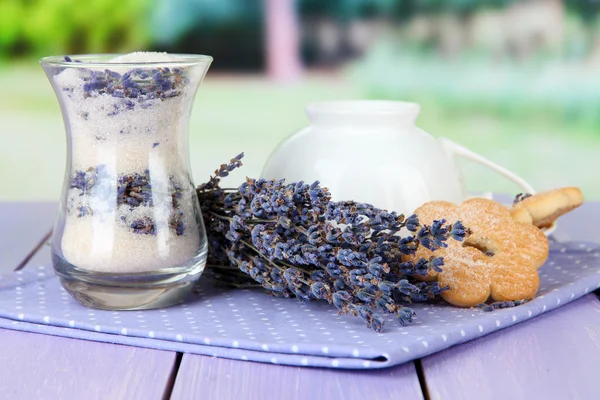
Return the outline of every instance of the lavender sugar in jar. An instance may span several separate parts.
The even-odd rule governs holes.
[[[211,62],[212,57],[197,55],[174,55],[162,53],[133,53],[126,55],[91,55],[43,58],[41,62],[59,100],[67,134],[67,162],[60,206],[52,237],[52,258],[55,271],[64,287],[81,303],[87,306],[106,309],[137,309],[163,307],[178,302],[188,293],[203,271],[207,252],[206,236],[191,174],[188,145],[188,124],[194,96]]]

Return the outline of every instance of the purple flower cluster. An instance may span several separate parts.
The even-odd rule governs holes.
[[[189,80],[186,76],[186,71],[182,68],[156,67],[158,68],[135,68],[123,74],[107,69],[103,71],[82,69],[84,83],[83,87],[84,97],[96,97],[100,95],[107,95],[121,99],[113,104],[113,109],[108,112],[108,116],[114,116],[124,111],[133,110],[136,106],[147,108],[155,104],[155,100],[162,100],[179,96],[182,92],[183,87],[188,84]],[[81,62],[65,56],[64,61],[69,62]],[[72,88],[65,88],[64,91],[72,91]]]
[[[209,241],[209,269],[216,280],[239,286],[260,286],[278,296],[294,297],[300,301],[324,300],[336,307],[340,313],[359,316],[374,330],[383,331],[384,314],[394,314],[401,325],[411,324],[415,314],[408,304],[432,300],[444,290],[435,282],[422,282],[416,278],[427,274],[430,269],[440,271],[444,261],[439,257],[408,262],[405,256],[414,254],[419,245],[434,250],[445,246],[448,239],[462,240],[466,233],[460,221],[448,226],[445,220],[435,221],[431,226],[421,225],[414,214],[408,218],[370,205],[351,201],[333,202],[327,189],[316,183],[287,183],[283,180],[248,179],[237,189],[222,189],[219,185],[220,179],[241,165],[242,153],[227,164],[223,164],[206,184],[199,186],[197,190]],[[402,235],[405,229],[409,235]]]
[[[115,179],[108,174],[104,165],[100,165],[95,168],[90,168],[85,171],[76,171],[70,182],[70,189],[79,189],[79,196],[82,200],[75,205],[77,217],[81,217],[94,214],[94,210],[90,207],[90,198],[94,198],[116,206],[127,205],[131,211],[140,206],[154,207],[154,198],[148,169],[141,174],[120,175],[117,179],[116,194],[112,183]],[[180,201],[183,195],[183,187],[171,176],[169,180],[169,194],[172,212],[169,218],[169,226],[179,237],[185,233],[185,225],[183,221],[183,214],[180,210]],[[155,221],[148,217],[133,220],[129,225],[134,233],[156,235]],[[126,223],[126,217],[122,216],[121,221]]]
[[[134,233],[141,234],[145,234],[156,235],[156,229],[154,221],[148,217],[144,217],[139,219],[134,220],[130,225]]]
[[[123,175],[118,177],[117,196],[117,205],[126,204],[132,207],[136,207],[141,205],[151,207],[153,206],[152,187],[150,180],[149,171],[145,169],[144,174]]]

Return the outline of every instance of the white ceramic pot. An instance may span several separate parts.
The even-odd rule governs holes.
[[[311,182],[318,180],[331,191],[333,200],[356,200],[407,215],[412,213],[417,207],[430,200],[444,200],[459,204],[468,197],[461,172],[456,164],[456,157],[464,157],[484,165],[518,184],[527,193],[535,193],[534,189],[520,177],[473,152],[445,138],[437,139],[416,126],[415,122],[421,107],[416,103],[385,101],[334,101],[309,104],[306,109],[310,125],[291,135],[276,148],[267,161],[261,176],[268,179],[285,179],[289,182],[300,181]]]

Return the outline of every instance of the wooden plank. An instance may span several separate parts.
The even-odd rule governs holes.
[[[0,203],[0,273],[11,271],[18,267],[36,248],[47,234],[49,233],[52,227],[57,209],[57,203]]]
[[[0,377],[0,393],[7,397],[19,399],[46,398],[77,399],[122,399],[131,398],[160,399],[170,390],[177,353],[57,337],[24,332],[0,329],[0,363],[6,367]],[[30,257],[26,265],[50,263],[50,247],[43,243],[43,238],[51,231],[57,207],[56,203],[0,203],[0,272],[8,272]]]
[[[529,321],[430,356],[422,360],[423,371],[428,392],[432,400],[443,399],[591,399],[600,397],[600,385],[598,381],[598,366],[600,362],[600,303],[594,294],[583,298]]]
[[[413,362],[392,368],[366,371],[324,369],[283,366],[185,354],[182,361],[172,394],[172,399],[197,399],[201,398],[212,399],[284,399],[289,400],[304,399],[423,399],[422,392]]]
[[[175,363],[176,353],[65,338],[0,329],[0,358],[3,368],[0,378],[0,391],[2,398],[21,399],[161,399],[169,387],[169,382]]]
[[[400,398],[423,398],[413,363],[385,370],[369,371],[344,371],[286,367],[229,360],[193,355],[185,355],[178,375],[173,394],[173,398],[194,398],[199,396],[209,398],[228,398],[234,396],[240,398],[344,398],[367,397]],[[504,347],[509,348],[519,343],[519,337],[504,340],[502,345],[493,346],[488,349],[488,345],[484,344],[482,349],[477,350],[470,357],[488,360],[484,363],[487,369],[489,363],[498,364],[493,373],[483,374],[489,381],[496,380],[500,386],[504,381],[507,390],[511,385],[506,384],[512,382],[529,383],[521,377],[525,372],[537,371],[534,381],[536,386],[552,386],[548,383],[557,381],[568,367],[568,361],[578,359],[580,352],[571,350],[583,334],[580,328],[574,340],[564,344],[560,342],[571,334],[571,322],[558,318],[561,322],[554,321],[555,326],[539,328],[539,335],[544,335],[544,330],[550,331],[555,340],[547,343],[556,350],[565,345],[569,351],[563,349],[560,356],[566,361],[561,364],[560,372],[545,376],[543,372],[553,371],[551,363],[548,370],[543,368],[543,364],[548,363],[549,357],[543,358],[544,346],[535,350],[537,354],[526,358],[531,362],[523,364],[522,356],[524,346],[518,346],[519,351],[502,352]],[[40,371],[49,370],[55,375],[66,369],[55,370],[50,360],[63,353],[65,348],[71,347],[70,342],[81,342],[81,354],[88,354],[87,363],[105,365],[110,359],[123,360],[122,357],[107,353],[107,357],[102,356],[103,352],[96,350],[96,345],[132,350],[143,351],[140,349],[43,336],[50,343],[54,340],[68,341],[64,344],[47,346],[47,356],[39,362]],[[438,368],[436,378],[436,363],[432,361],[436,356],[440,357],[448,352],[472,348],[474,343],[490,339],[487,337],[428,358],[423,363],[432,398],[441,393],[444,388],[438,385],[436,390],[435,382],[458,381],[457,372],[462,370],[458,366],[468,365],[459,354],[448,357],[453,367]],[[568,233],[570,239],[600,241],[599,233],[581,223],[583,214],[600,212],[600,203],[590,203],[561,219],[560,229]],[[88,369],[85,374],[77,375],[82,387],[90,386],[86,394],[99,392],[99,397],[112,396],[112,392],[102,392],[103,382],[109,382],[113,375],[122,377],[126,374],[120,369],[106,372],[101,382]],[[594,381],[582,367],[568,377],[579,375],[583,385],[579,385],[580,393],[589,394],[589,383]],[[5,355],[10,353],[5,350],[6,345],[11,348],[10,341],[3,339],[7,331],[0,330],[0,360],[5,361],[5,365],[11,365],[13,358]],[[471,398],[466,387],[479,377],[466,378],[467,384],[456,383],[452,398],[461,398],[459,393],[465,393],[465,398]],[[562,308],[532,321],[507,330],[519,329],[572,307],[580,301]],[[58,388],[63,380],[57,379],[53,387],[51,378],[43,377],[40,382],[47,381],[46,386]],[[139,365],[145,365],[146,360],[131,362],[127,370],[134,369]],[[44,259],[49,255],[49,249],[44,246],[38,254]],[[520,364],[519,374],[510,372],[511,364]],[[439,377],[440,370],[448,372],[449,377]],[[600,332],[597,324],[590,328],[592,332]],[[11,386],[3,393],[13,393],[15,389]],[[25,371],[26,367],[16,366],[15,371]],[[28,334],[10,332],[22,338]],[[26,347],[31,342],[28,338],[22,341]],[[473,369],[486,370],[481,365],[476,368],[469,368],[473,374]],[[584,347],[590,355],[597,354],[590,351],[590,346]],[[0,390],[5,389],[4,384],[0,377]],[[538,343],[539,339],[530,339],[529,342]],[[503,331],[489,336],[507,334]],[[77,370],[79,364],[75,363],[71,367]],[[589,300],[584,311],[589,312]],[[598,305],[594,304],[592,309],[597,311]],[[593,339],[591,333],[588,336],[588,341]],[[509,376],[503,376],[497,372],[503,372]],[[59,391],[55,397],[62,397]],[[168,366],[172,368],[174,360]],[[37,392],[31,392],[34,398]],[[572,387],[567,383],[564,387]],[[590,317],[584,312],[585,318]],[[94,346],[88,349],[84,346]]]

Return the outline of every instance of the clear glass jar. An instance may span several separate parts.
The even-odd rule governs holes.
[[[59,100],[67,136],[67,160],[60,206],[52,237],[52,258],[55,271],[64,287],[81,303],[90,307],[108,309],[137,309],[161,307],[180,301],[191,289],[204,269],[207,251],[206,236],[190,168],[188,138],[189,117],[196,91],[212,61],[212,57],[199,55],[172,55],[149,53],[151,61],[139,62],[134,55],[87,55],[68,57],[47,57],[40,60]]]

